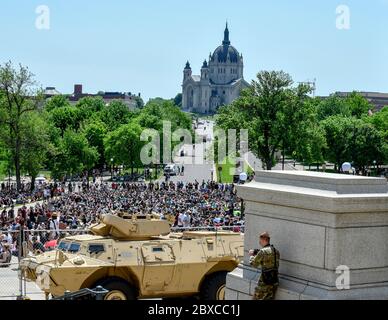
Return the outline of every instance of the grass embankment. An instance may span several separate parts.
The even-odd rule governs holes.
[[[222,167],[221,176],[221,180],[218,176],[218,181],[222,183],[231,183],[233,182],[233,178],[237,171],[236,164],[227,157],[223,164],[217,164],[216,168]],[[244,162],[244,166],[241,172],[245,172],[249,175],[253,173],[253,169],[251,168],[247,162]],[[216,173],[219,174],[219,171]]]

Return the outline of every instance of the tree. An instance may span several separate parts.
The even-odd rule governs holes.
[[[134,98],[136,102],[136,108],[140,109],[144,107],[144,103],[143,99],[139,96],[137,96]]]
[[[11,167],[10,155],[8,150],[3,139],[0,139],[0,180],[2,180],[4,176],[8,175],[9,171]],[[0,137],[4,137],[6,134],[6,127],[4,126],[0,126]]]
[[[243,113],[237,104],[232,104],[228,106],[222,106],[219,108],[216,123],[220,129],[224,130],[225,136],[221,135],[221,136],[218,135],[217,130],[215,131],[214,152],[213,158],[216,163],[222,163],[224,160],[224,156],[231,150],[228,150],[228,136],[227,131],[230,129],[236,129],[236,134],[237,138],[236,143],[236,147],[240,143],[239,139],[240,135],[240,129],[249,128],[248,120],[245,113]],[[220,152],[222,146],[226,149]]]
[[[128,124],[131,118],[134,116],[135,112],[131,112],[126,104],[119,100],[116,100],[111,102],[108,106],[104,108],[102,112],[100,112],[100,117],[101,121],[105,123],[108,130],[113,131],[119,127],[124,124]]]
[[[304,115],[306,109],[304,103],[309,88],[301,86],[297,88],[292,88],[293,81],[290,76],[282,71],[278,72],[274,71],[263,71],[257,74],[257,80],[252,82],[251,86],[247,89],[242,91],[240,98],[234,101],[231,106],[227,106],[220,109],[216,124],[225,129],[248,129],[249,135],[249,148],[263,163],[263,168],[270,171],[276,162],[275,155],[277,151],[291,148],[291,143],[294,137],[300,134],[301,123],[307,120],[310,114]]]
[[[84,118],[83,112],[78,108],[74,106],[64,106],[64,107],[52,109],[50,113],[50,120],[56,128],[60,129],[60,134],[63,138],[65,131],[69,129],[73,130],[78,131]]]
[[[354,127],[351,118],[347,117],[343,117],[339,115],[335,115],[327,118],[321,123],[323,128],[325,131],[327,146],[325,157],[327,160],[335,164],[335,170],[340,172],[342,163],[351,161],[351,155],[349,145],[350,141],[353,139],[354,131]]]
[[[354,124],[354,135],[353,139],[350,143],[350,152],[352,156],[352,160],[355,168],[364,172],[365,172],[367,166],[378,165],[383,164],[386,159],[386,150],[384,144],[383,138],[380,132],[370,124],[368,124],[360,120],[353,120]]]
[[[141,165],[140,156],[141,149],[145,142],[140,141],[140,137],[142,129],[138,124],[134,123],[129,124],[123,125],[112,132],[108,134],[104,141],[105,149],[105,153],[107,157],[114,159],[114,163],[121,165],[121,164],[131,166],[132,175],[135,167]]]
[[[378,164],[383,162],[385,155],[383,139],[382,135],[371,125],[353,117],[342,117],[338,115],[327,118],[327,119],[321,122],[324,129],[327,143],[326,155],[326,159],[334,163],[337,171],[340,172],[341,166],[344,162],[352,162],[354,167],[360,170],[365,170],[366,166],[371,166],[375,160]]]
[[[349,104],[347,104],[345,99],[337,94],[334,94],[329,97],[321,100],[321,101],[318,106],[317,110],[318,110],[317,116],[319,121],[323,120],[327,118],[335,115],[339,115],[343,117],[350,117],[352,113]]]
[[[181,108],[182,106],[182,93],[178,93],[174,99],[174,104],[179,107]]]
[[[80,112],[82,120],[83,119],[88,119],[93,115],[105,109],[105,104],[104,100],[100,97],[84,97],[77,102],[76,107]]]
[[[106,137],[107,131],[106,125],[102,122],[98,120],[96,121],[91,121],[85,124],[85,125],[82,130],[82,134],[85,136],[88,141],[88,143],[91,147],[95,147],[99,155],[99,157],[98,166],[103,167],[106,161],[105,162],[104,145],[104,138]]]
[[[187,130],[194,136],[191,117],[187,114],[183,112],[174,104],[172,100],[165,100],[161,98],[156,98],[149,101],[147,104],[133,121],[143,128],[152,129],[156,130],[159,132],[161,144],[160,155],[161,159],[165,159],[164,155],[163,122],[168,121],[171,126],[171,133],[175,132],[179,129]],[[171,152],[180,142],[175,141],[171,141]],[[165,138],[171,139],[171,136],[166,136]]]
[[[281,144],[282,156],[282,163],[283,171],[285,168],[285,157],[286,153],[291,154],[295,152],[311,163],[314,158],[318,163],[323,161],[322,152],[324,142],[324,138],[321,131],[317,131],[318,124],[316,118],[316,112],[315,101],[308,96],[312,89],[309,85],[302,84],[295,88],[288,89],[288,100],[282,112],[279,112],[279,127],[282,134]]]
[[[375,129],[378,130],[383,140],[383,144],[382,149],[383,158],[382,163],[388,163],[388,106],[386,106],[380,111],[375,113],[371,116],[365,117],[362,119],[366,122],[372,124]]]
[[[65,174],[72,175],[77,174],[85,171],[89,172],[97,162],[99,157],[98,150],[94,147],[89,146],[88,142],[85,136],[68,129],[60,140],[52,160],[52,166],[53,176],[56,178],[62,178]]]
[[[351,115],[357,118],[360,118],[368,115],[369,110],[373,110],[373,106],[369,103],[370,102],[358,93],[354,91],[350,95],[346,97],[345,102],[345,103],[349,108]]]
[[[5,143],[7,149],[10,151],[12,162],[15,168],[17,186],[18,190],[21,188],[21,160],[22,138],[22,126],[28,114],[37,109],[42,98],[41,92],[37,89],[33,74],[25,67],[21,65],[16,69],[10,61],[0,67],[0,92],[2,92],[0,104],[0,125],[6,126],[7,135],[1,137]]]
[[[42,115],[37,112],[33,112],[28,115],[23,127],[21,155],[21,166],[24,172],[28,173],[31,177],[31,191],[34,191],[35,180],[40,171],[43,167],[44,162],[46,161],[48,152],[53,148],[53,146],[50,141],[46,123]]]
[[[386,106],[380,111],[375,113],[371,116],[365,117],[363,119],[365,122],[370,123],[379,131],[380,131],[386,143],[388,144],[388,106]]]
[[[325,135],[325,132],[321,126],[316,122],[311,122],[305,129],[302,136],[298,137],[298,141],[294,142],[294,150],[292,153],[295,160],[301,161],[310,165],[312,164],[316,164],[318,165],[324,163],[324,153],[327,147]]]
[[[63,95],[57,95],[50,98],[46,101],[45,108],[46,111],[50,112],[55,109],[65,107],[70,107],[71,105],[67,97]]]

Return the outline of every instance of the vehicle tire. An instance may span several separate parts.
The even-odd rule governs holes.
[[[136,300],[136,292],[134,288],[132,287],[126,282],[117,278],[109,278],[99,283],[98,285],[102,286],[104,289],[110,291],[105,295],[104,300]]]
[[[225,299],[225,295],[226,279],[227,272],[219,272],[212,275],[211,275],[205,279],[202,285],[200,295],[201,293],[201,299],[204,300],[223,300]]]

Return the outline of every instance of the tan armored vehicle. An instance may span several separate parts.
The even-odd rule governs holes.
[[[22,260],[21,265],[23,276],[30,281],[34,281],[46,294],[48,298],[50,293],[53,297],[61,296],[67,291],[73,292],[86,288],[94,289],[98,284],[110,292],[105,296],[105,300],[126,300],[150,298],[167,298],[195,296],[205,300],[224,300],[226,274],[236,268],[243,256],[243,235],[227,231],[186,231],[182,233],[171,233],[169,221],[147,216],[120,217],[112,215],[105,215],[100,224],[91,227],[90,234],[67,237],[61,240],[56,250]]]

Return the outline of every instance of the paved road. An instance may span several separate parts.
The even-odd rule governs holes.
[[[18,276],[17,268],[18,268],[17,258],[14,257],[12,260],[12,265],[8,268],[0,268],[0,300],[16,300],[16,298],[19,294],[20,290],[19,288],[20,284]],[[36,283],[26,282],[25,291],[28,297],[32,300],[44,300],[45,296],[39,288],[34,284]]]
[[[210,121],[202,125],[199,125],[195,131],[198,136],[208,136],[208,142],[199,141],[195,144],[195,148],[191,145],[183,145],[184,156],[182,158],[179,154],[174,157],[174,162],[180,166],[184,165],[184,176],[172,176],[170,180],[174,182],[182,181],[185,182],[194,182],[196,180],[201,183],[203,179],[206,181],[212,179],[212,172],[214,169],[214,165],[212,161],[208,160],[208,150],[211,146],[214,135],[213,131],[214,123]],[[159,180],[164,182],[164,176]]]
[[[255,171],[259,170],[263,170],[263,168],[261,160],[256,157],[252,152],[248,152],[247,162]],[[303,166],[298,164],[294,167],[294,162],[289,160],[285,160],[285,170],[287,171],[304,170]],[[276,166],[271,170],[282,170],[282,163],[280,162],[276,164]]]

